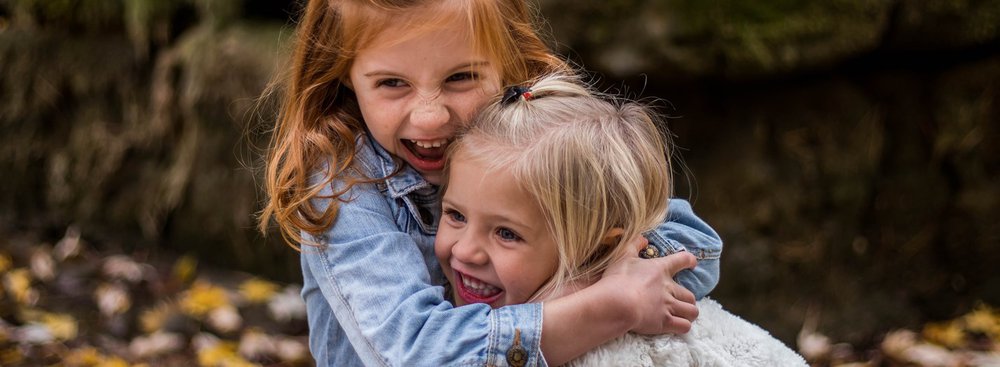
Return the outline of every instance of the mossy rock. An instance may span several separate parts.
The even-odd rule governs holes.
[[[1000,1],[932,1],[840,0],[817,2],[785,0],[754,2],[731,0],[716,1],[678,0],[628,0],[580,3],[567,0],[541,0],[541,10],[548,20],[560,51],[586,63],[585,67],[620,77],[644,74],[657,78],[691,79],[707,77],[726,80],[739,79],[759,79],[792,73],[820,72],[879,51],[913,50],[944,51],[990,44],[1000,40]]]

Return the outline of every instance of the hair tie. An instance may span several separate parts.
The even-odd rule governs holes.
[[[501,103],[505,105],[512,103],[522,96],[527,102],[533,98],[530,88],[525,87],[521,86],[512,86],[507,89],[504,94]]]

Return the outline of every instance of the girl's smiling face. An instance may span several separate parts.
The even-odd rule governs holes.
[[[478,108],[500,89],[500,79],[493,63],[486,57],[476,52],[471,41],[471,31],[461,17],[455,16],[453,20],[434,28],[420,30],[417,34],[411,34],[412,19],[398,22],[379,33],[364,49],[360,50],[350,69],[348,84],[355,93],[364,121],[377,142],[389,152],[401,158],[423,175],[430,183],[438,184],[441,180],[445,149],[452,139],[456,128],[469,120]]]
[[[557,247],[547,228],[545,218],[536,201],[515,182],[511,174],[505,169],[486,170],[484,163],[456,156],[452,158],[447,189],[442,200],[442,216],[435,242],[435,252],[448,279],[453,286],[456,304],[485,303],[495,308],[511,304],[526,303],[549,280],[556,270],[558,263]]]

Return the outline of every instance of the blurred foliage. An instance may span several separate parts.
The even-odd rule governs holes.
[[[141,250],[127,254],[100,252],[72,226],[55,245],[39,243],[25,233],[4,233],[0,243],[0,341],[0,362],[5,366],[206,366],[313,366],[308,352],[304,303],[300,296],[300,285],[280,283],[234,271],[199,268],[191,256],[176,257],[160,251]]]
[[[697,210],[726,240],[721,283],[713,295],[730,309],[792,344],[808,322],[830,343],[826,363],[872,360],[866,352],[889,353],[882,342],[892,339],[894,353],[929,341],[953,349],[957,334],[949,323],[985,304],[1000,305],[1000,225],[1000,0],[909,0],[757,1],[627,0],[605,1],[540,0],[538,5],[559,50],[625,92],[668,99],[673,108],[669,125],[690,176],[678,169],[679,196],[691,198]],[[284,63],[297,2],[256,0],[0,0],[0,171],[12,177],[0,186],[0,230],[37,232],[54,242],[71,223],[106,251],[131,254],[152,249],[197,255],[197,259],[177,262],[178,275],[193,280],[194,268],[220,265],[292,282],[299,277],[297,253],[281,244],[279,235],[262,238],[253,228],[260,198],[259,168],[274,114],[273,98],[259,98]],[[45,294],[22,287],[28,272],[5,269],[16,291],[9,296],[24,303]],[[208,359],[230,355],[232,344],[215,344]],[[922,334],[891,334],[896,329],[921,330]],[[840,341],[856,348],[838,355]],[[78,358],[92,358],[95,351],[83,350]],[[0,362],[12,355],[0,350]]]

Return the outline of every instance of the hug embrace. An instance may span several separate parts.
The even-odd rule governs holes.
[[[719,280],[720,238],[683,200],[671,198],[668,151],[654,115],[643,106],[596,94],[574,77],[577,73],[545,45],[538,33],[530,7],[522,0],[309,0],[298,26],[292,62],[283,84],[284,98],[268,154],[265,180],[268,197],[259,223],[262,232],[275,222],[286,240],[300,252],[310,334],[310,350],[320,366],[537,366],[587,363],[637,365],[608,348],[622,344],[645,345],[646,361],[703,365],[804,364],[799,357],[763,331],[722,310],[706,296]],[[605,351],[608,359],[591,359]]]

